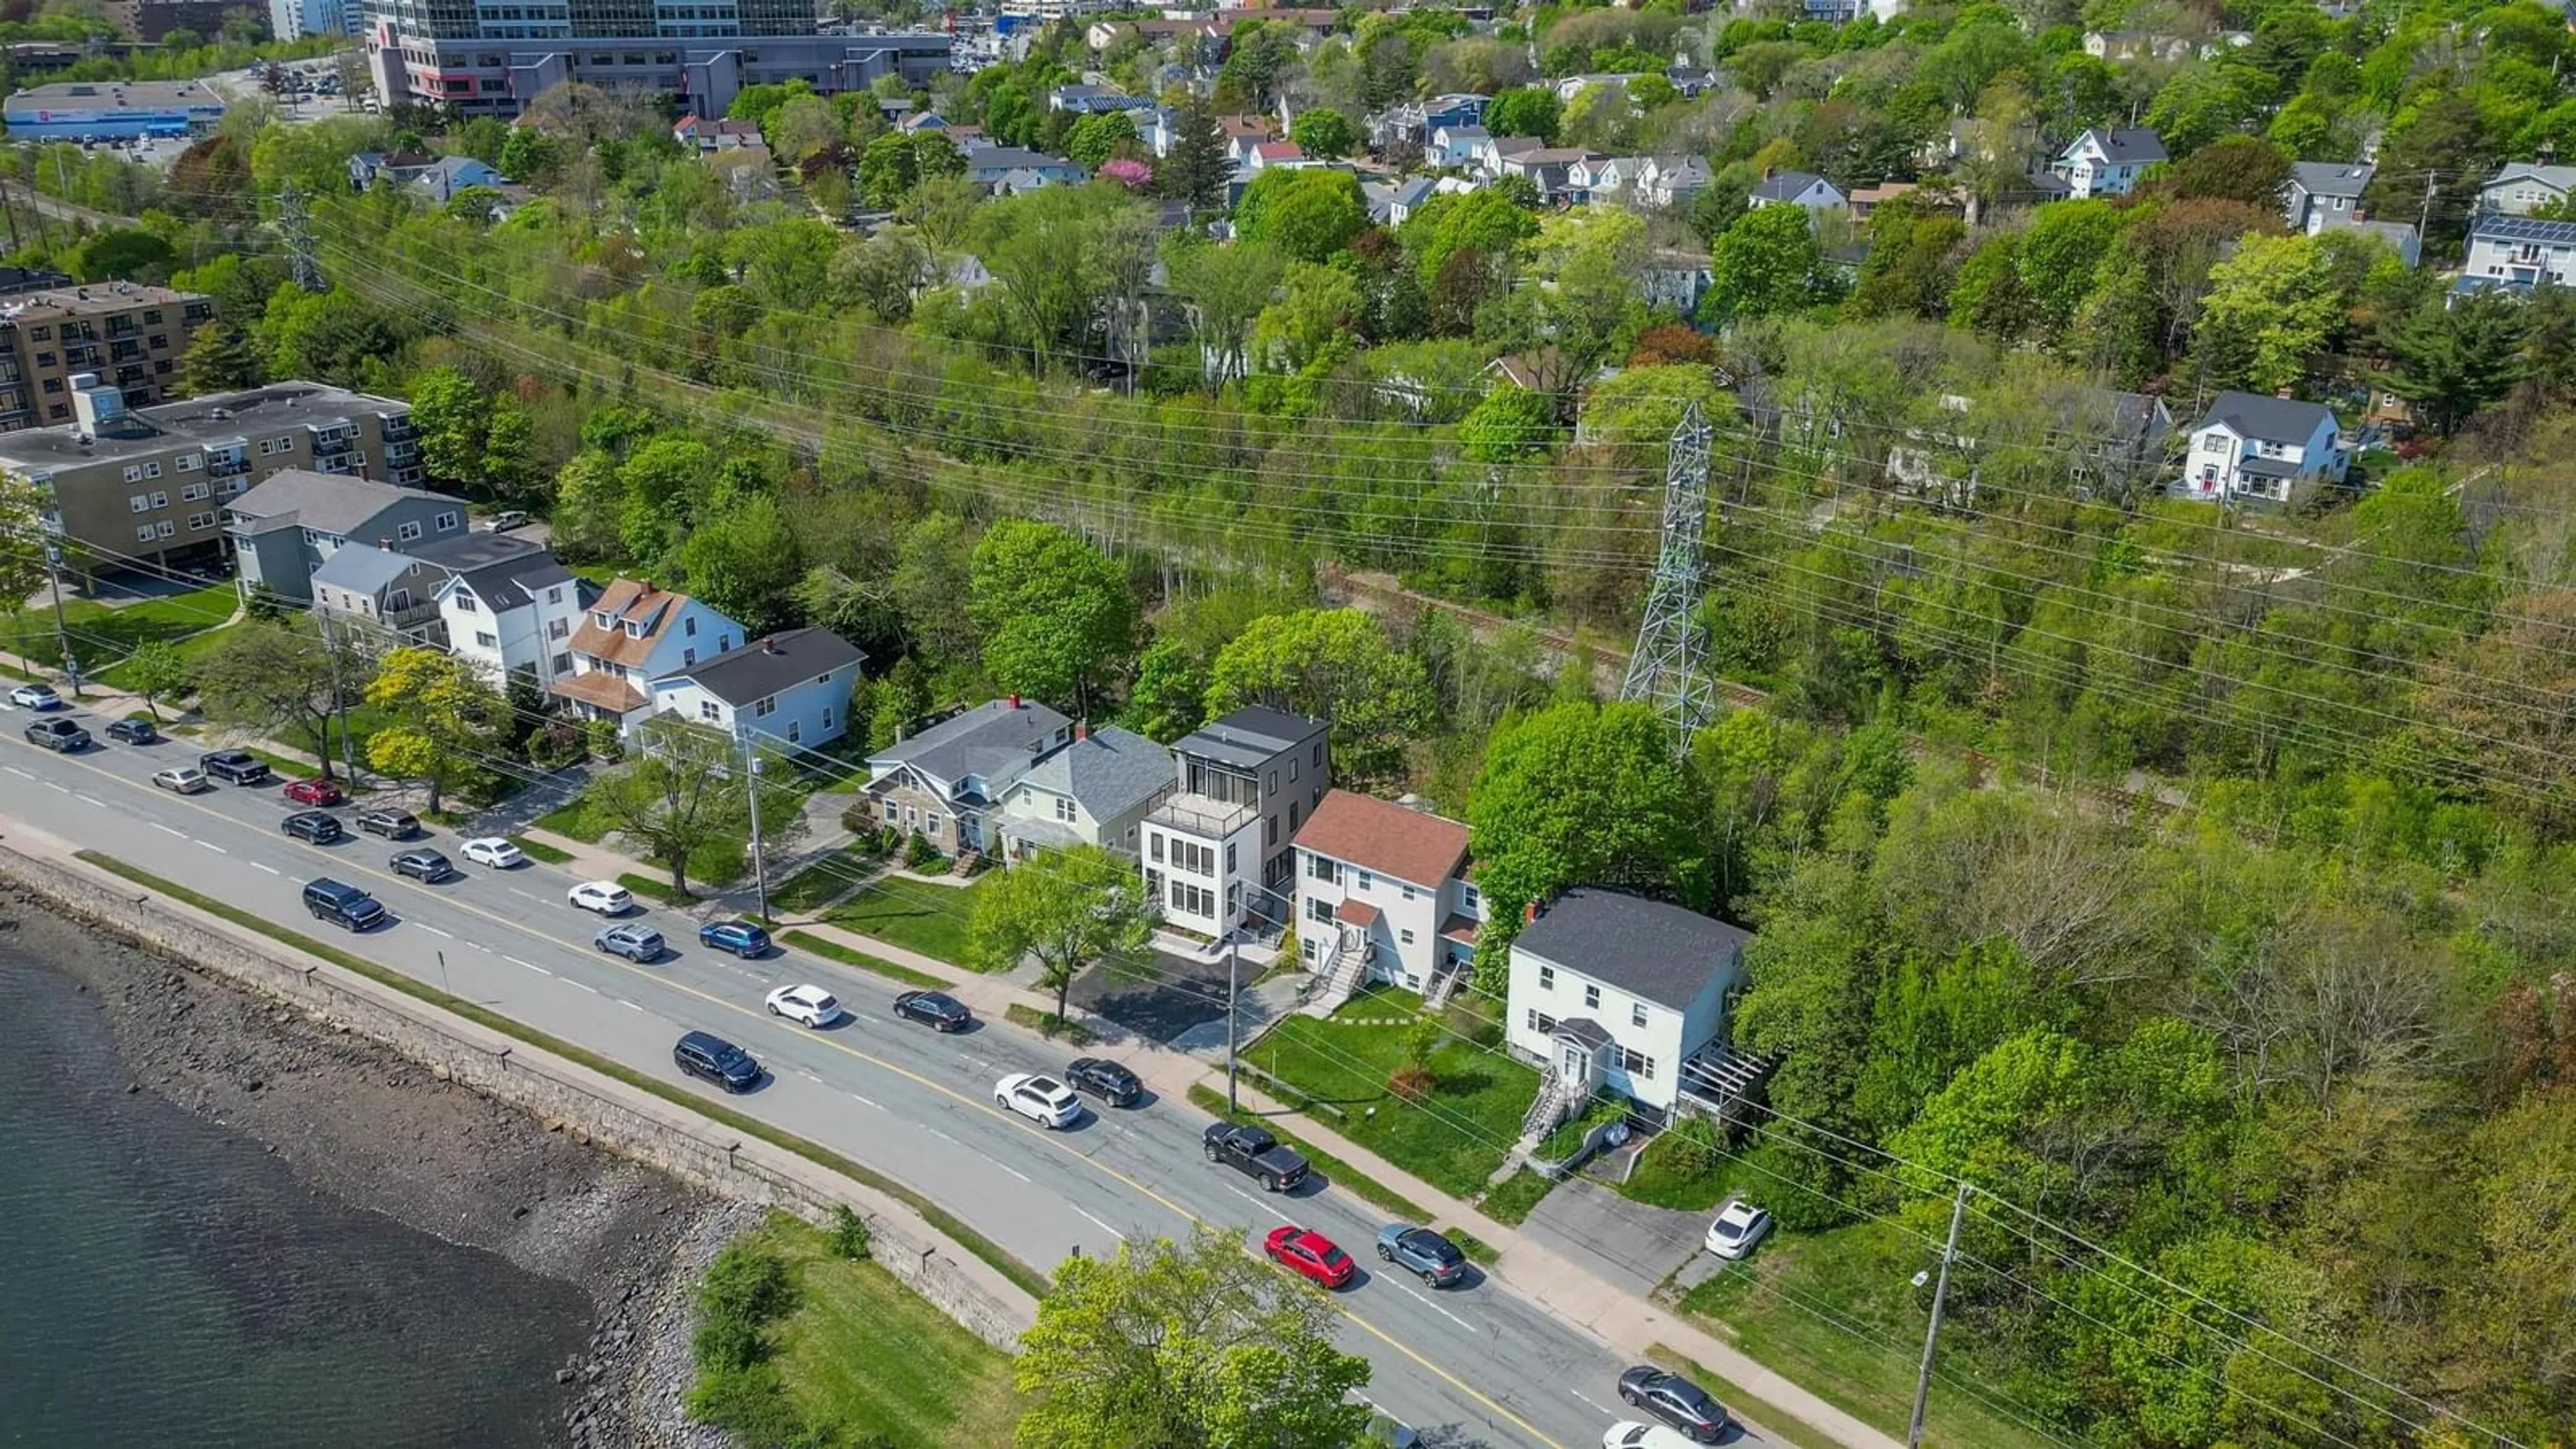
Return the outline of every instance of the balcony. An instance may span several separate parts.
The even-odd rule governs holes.
[[[382,422],[381,435],[387,443],[412,441],[418,437],[418,431],[408,414],[395,417],[384,418]]]
[[[1175,793],[1147,817],[1152,822],[1209,840],[1221,840],[1257,819],[1258,813],[1254,806],[1223,801],[1197,794]]]
[[[348,454],[356,445],[354,437],[344,434],[335,436],[317,435],[313,440],[313,452],[318,459]]]
[[[246,459],[209,457],[206,470],[209,477],[218,479],[243,476],[250,472],[250,465]]]
[[[385,451],[386,462],[392,466],[407,466],[416,462],[420,456],[420,449],[418,443],[388,441]]]

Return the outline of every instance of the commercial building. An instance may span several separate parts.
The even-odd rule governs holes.
[[[0,104],[0,120],[5,120],[11,139],[23,141],[127,139],[137,137],[172,137],[210,130],[223,118],[227,104],[224,97],[200,81],[105,81],[97,82],[55,82],[17,91]]]
[[[205,41],[217,38],[225,26],[228,15],[242,7],[234,0],[105,0],[106,17],[126,39],[158,44],[175,31],[186,31]]]
[[[350,33],[353,6],[345,0],[270,0],[269,10],[273,35],[282,40],[312,35],[340,35]]]
[[[0,434],[0,467],[36,485],[47,499],[46,527],[78,546],[68,551],[75,566],[105,570],[127,557],[163,567],[211,561],[223,552],[222,510],[260,481],[287,468],[342,474],[371,473],[398,483],[416,483],[423,475],[408,405],[303,381],[130,410],[116,388],[77,378],[66,409],[78,413],[71,423]]]
[[[119,282],[18,293],[0,301],[0,432],[71,421],[74,416],[72,378],[89,374],[117,391],[125,409],[148,407],[164,399],[195,327],[213,317],[213,302],[205,295]]]

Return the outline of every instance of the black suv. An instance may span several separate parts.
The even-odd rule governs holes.
[[[747,1092],[760,1081],[762,1070],[758,1062],[739,1047],[708,1032],[692,1031],[680,1038],[674,1049],[674,1062],[684,1074],[710,1081],[733,1093]]]
[[[257,785],[269,777],[269,767],[263,760],[245,751],[231,750],[205,754],[199,759],[199,769],[208,776],[236,785]]]
[[[344,830],[337,818],[321,811],[304,811],[286,816],[280,828],[289,836],[319,845],[334,844],[343,838]]]
[[[1118,1062],[1102,1058],[1083,1057],[1072,1062],[1065,1073],[1066,1080],[1078,1090],[1090,1093],[1115,1106],[1122,1107],[1132,1106],[1142,1098],[1143,1086],[1136,1074]]]
[[[156,743],[161,737],[151,719],[138,716],[118,719],[107,723],[104,732],[109,738],[130,745],[144,745]]]
[[[76,752],[87,748],[93,742],[87,731],[76,721],[63,717],[52,717],[29,724],[23,732],[28,740],[55,752]]]
[[[360,888],[326,878],[319,878],[308,883],[303,890],[303,900],[308,910],[316,919],[330,921],[352,931],[366,930],[384,920],[387,914],[383,906]]]

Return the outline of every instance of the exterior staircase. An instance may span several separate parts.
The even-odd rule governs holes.
[[[1424,999],[1426,1009],[1437,1011],[1466,984],[1472,967],[1462,962],[1436,972],[1428,984]]]
[[[1300,1014],[1318,1018],[1327,1017],[1353,996],[1365,977],[1368,960],[1368,944],[1363,940],[1339,948],[1318,977],[1313,989],[1299,1009]]]
[[[956,855],[952,868],[951,874],[961,878],[971,876],[983,863],[983,854],[979,849],[963,849]]]
[[[1521,1124],[1521,1142],[1526,1145],[1533,1145],[1563,1122],[1585,1095],[1581,1086],[1551,1067],[1544,1075],[1537,1098]]]

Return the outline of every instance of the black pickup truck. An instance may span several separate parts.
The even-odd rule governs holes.
[[[1229,1165],[1248,1176],[1258,1178],[1266,1190],[1280,1192],[1291,1190],[1304,1181],[1310,1169],[1304,1157],[1281,1144],[1262,1128],[1218,1122],[1207,1127],[1202,1143],[1208,1160]]]

